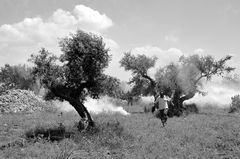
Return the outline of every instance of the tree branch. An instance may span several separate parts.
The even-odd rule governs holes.
[[[148,79],[150,81],[151,85],[155,87],[156,83],[151,77],[145,74],[142,74],[142,77]]]

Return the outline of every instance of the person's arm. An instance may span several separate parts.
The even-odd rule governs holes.
[[[154,102],[154,106],[157,108],[160,108],[158,106],[159,102],[159,98],[158,96]]]
[[[168,96],[164,95],[164,98],[162,98],[166,101],[170,101],[172,99]]]

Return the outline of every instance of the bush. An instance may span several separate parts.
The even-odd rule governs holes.
[[[230,107],[229,112],[230,113],[238,112],[240,108],[240,95],[236,95],[230,99],[232,100]]]
[[[33,141],[37,141],[41,139],[43,139],[51,141],[59,141],[65,138],[70,137],[71,133],[66,131],[65,127],[61,124],[57,127],[48,128],[40,127],[36,127],[25,132],[25,135],[26,139],[32,139]]]

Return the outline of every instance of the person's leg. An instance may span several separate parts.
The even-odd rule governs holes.
[[[163,127],[166,125],[167,121],[167,116],[164,112],[163,116],[163,120],[162,123],[163,123]]]
[[[163,127],[165,126],[167,119],[167,117],[164,111],[164,109],[160,110],[160,115],[159,113],[160,117]]]
[[[156,108],[155,107],[155,106],[156,105],[154,105],[151,110],[152,112],[153,114]]]

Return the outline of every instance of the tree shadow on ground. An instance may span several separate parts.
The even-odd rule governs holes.
[[[52,142],[57,141],[63,140],[65,138],[70,138],[70,136],[74,133],[70,131],[67,131],[65,127],[62,125],[57,126],[59,127],[47,128],[47,129],[43,127],[37,127],[33,129],[29,130],[25,132],[25,138],[29,140],[37,141],[41,139],[44,139]]]
[[[78,127],[79,123],[77,121],[74,125],[66,127],[62,124],[51,126],[36,126],[31,129],[27,130],[24,134],[15,138],[15,139],[0,145],[0,150],[12,149],[19,148],[26,148],[30,146],[35,145],[35,143],[47,143],[51,144],[53,142],[61,143],[63,140],[68,139],[78,145],[78,148],[85,149],[96,147],[102,148],[103,147],[112,151],[120,151],[124,145],[125,142],[130,142],[130,143],[134,141],[134,137],[130,133],[124,129],[123,125],[118,121],[113,120],[111,121],[106,121],[96,122],[95,128],[93,127],[79,131]]]

